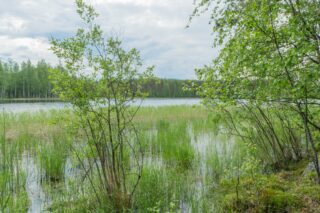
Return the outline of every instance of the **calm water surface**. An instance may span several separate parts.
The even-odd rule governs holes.
[[[12,103],[0,104],[0,109],[5,111],[6,112],[15,112],[13,113],[22,112],[35,112],[43,110],[45,111],[53,109],[58,109],[56,110],[62,109],[69,108],[72,106],[68,103],[60,102],[42,102],[38,103]],[[149,106],[157,107],[158,106],[164,106],[185,105],[196,105],[200,104],[201,100],[202,99],[196,98],[151,98],[144,100],[141,105],[146,107]],[[135,105],[139,105],[141,101],[137,101],[132,104]]]

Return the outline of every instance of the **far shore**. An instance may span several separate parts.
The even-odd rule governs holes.
[[[35,103],[40,102],[38,103],[45,102],[69,102],[67,101],[62,100],[59,98],[0,98],[0,104],[11,103]],[[147,99],[199,99],[199,97],[147,97]]]
[[[25,103],[32,102],[30,103],[35,102],[64,102],[61,99],[57,98],[1,98],[0,101],[0,103]]]

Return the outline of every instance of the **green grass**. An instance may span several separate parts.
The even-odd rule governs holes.
[[[19,143],[12,143],[12,141],[6,141],[6,129],[2,127],[3,131],[0,135],[0,148],[1,146],[0,155],[0,212],[25,212],[29,204],[27,193],[25,188],[26,180],[26,176],[21,167],[20,158],[21,151]]]
[[[264,174],[261,163],[255,155],[255,147],[233,136],[223,134],[225,130],[225,124],[219,119],[219,115],[208,111],[204,107],[178,106],[148,107],[141,108],[134,120],[144,149],[145,164],[140,183],[137,188],[132,207],[140,212],[178,212],[181,206],[192,212],[218,212],[226,209],[231,212],[239,210],[248,211],[265,211],[268,205],[269,210],[282,209],[289,211],[296,209],[318,208],[320,203],[319,188],[305,178],[301,180],[301,171],[305,166],[304,162],[298,169],[295,164],[286,171],[278,173]],[[69,146],[71,142],[80,147],[83,141],[73,141],[71,136],[74,129],[70,128],[74,118],[72,113],[68,110],[58,111],[53,110],[48,112],[10,114],[6,114],[6,132],[1,143],[8,147],[5,158],[15,166],[22,153],[27,152],[33,156],[47,181],[43,182],[42,186],[47,195],[52,201],[52,205],[48,208],[55,212],[99,211],[89,179],[83,179],[78,176],[74,179],[64,179],[65,162],[68,157],[73,160],[74,168],[81,170],[80,175],[86,175]],[[3,182],[8,181],[15,186],[15,198],[10,200],[8,205],[17,206],[14,210],[18,211],[28,209],[29,203],[24,184],[25,176],[21,168],[15,167],[20,171],[18,175],[9,170],[5,173],[0,173],[0,185],[5,189]],[[238,197],[236,192],[237,176],[241,177],[238,185]],[[109,205],[107,197],[104,204]],[[0,121],[0,131],[3,126]],[[130,162],[127,158],[126,163]]]
[[[67,157],[68,151],[68,141],[63,139],[64,138],[58,138],[54,137],[53,142],[45,145],[43,145],[39,148],[38,153],[40,165],[40,168],[43,169],[45,174],[46,180],[54,182],[58,181],[62,181],[64,178],[65,165]]]
[[[145,198],[153,197],[153,203],[149,200],[143,202],[143,196],[137,196],[136,201],[139,208],[149,208],[160,207],[165,209],[172,204],[175,198],[177,203],[181,197],[187,197],[187,187],[193,184],[193,179],[189,177],[197,163],[195,151],[191,144],[191,136],[188,129],[192,122],[203,120],[207,118],[207,113],[204,108],[200,107],[176,106],[170,107],[161,107],[155,108],[151,107],[141,108],[135,119],[136,124],[141,130],[141,134],[147,137],[148,133],[152,128],[156,128],[157,134],[145,139],[145,149],[152,152],[146,151],[146,154],[154,157],[163,159],[165,166],[162,171],[158,173],[156,168],[147,168],[141,180],[141,185],[138,190],[146,193],[149,189],[149,193]],[[72,119],[73,115],[66,111],[52,111],[48,112],[11,114],[7,115],[8,124],[7,127],[8,131],[7,138],[10,142],[20,146],[20,154],[24,151],[32,152],[35,157],[47,180],[63,181],[64,173],[64,166],[68,150],[66,144],[69,139],[68,134],[69,133],[68,124]],[[152,190],[150,180],[154,184],[158,184],[157,182],[167,183],[167,187],[160,192],[163,196],[150,195],[155,192]],[[61,204],[63,200],[52,198]],[[190,179],[191,182],[182,182],[186,178]],[[83,195],[81,199],[87,198],[91,196]],[[167,175],[164,175],[164,171],[167,171]],[[158,188],[163,188],[159,184]],[[47,188],[51,186],[43,186]],[[86,193],[90,193],[87,189]],[[65,200],[70,199],[66,197]]]

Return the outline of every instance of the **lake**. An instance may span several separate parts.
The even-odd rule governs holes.
[[[60,102],[36,102],[34,103],[10,103],[0,104],[0,109],[5,111],[6,112],[11,112],[15,113],[24,112],[29,112],[46,111],[54,109],[62,109],[69,108],[71,107],[70,103]],[[148,107],[168,106],[179,105],[199,105],[201,101],[201,99],[197,98],[148,98],[142,102],[141,106]],[[133,105],[137,105],[141,103],[138,101],[133,103]]]

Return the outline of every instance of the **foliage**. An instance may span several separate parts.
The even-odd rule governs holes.
[[[221,52],[212,65],[198,71],[199,78],[205,80],[208,91],[205,95],[212,98],[226,99],[235,101],[240,99],[264,101],[283,101],[293,103],[298,100],[302,101],[305,97],[305,87],[307,87],[308,99],[318,99],[319,89],[316,82],[319,77],[319,67],[318,48],[315,44],[319,38],[313,36],[317,33],[317,24],[320,20],[316,15],[319,10],[319,4],[311,1],[272,1],[268,0],[256,1],[249,0],[245,2],[236,0],[217,2],[212,12],[211,20],[215,34],[215,45],[223,45]],[[302,11],[302,4],[306,7]],[[207,0],[203,2],[211,2]]]
[[[196,71],[199,79],[204,81],[199,90],[202,96],[206,98],[208,106],[218,105],[222,107],[235,104],[245,110],[252,107],[259,107],[263,109],[267,106],[285,108],[290,113],[296,114],[299,118],[298,125],[303,131],[305,140],[309,147],[307,151],[311,150],[309,157],[313,160],[315,167],[319,168],[318,155],[315,137],[319,129],[319,76],[320,65],[319,36],[319,17],[320,6],[317,1],[301,0],[287,0],[283,1],[269,0],[253,1],[227,0],[215,2],[210,0],[200,0],[194,12],[194,16],[204,8],[212,8],[211,22],[215,36],[214,45],[222,47],[219,57],[214,59],[212,64]],[[268,126],[269,120],[257,119]],[[320,184],[320,169],[317,168],[318,181]],[[285,117],[287,113],[282,113],[280,117]],[[266,131],[272,131],[272,127]],[[264,112],[259,113],[262,117]]]
[[[142,101],[147,94],[142,91],[142,84],[152,78],[153,67],[148,67],[143,71],[142,62],[138,50],[132,49],[127,51],[122,48],[120,40],[112,37],[105,39],[102,30],[95,22],[97,15],[92,6],[86,4],[81,0],[77,0],[77,11],[87,27],[78,29],[77,34],[73,37],[62,40],[52,39],[52,51],[63,61],[65,69],[52,70],[51,79],[57,93],[61,99],[70,101],[75,112],[75,118],[71,124],[75,137],[79,144],[72,147],[73,153],[77,156],[82,168],[87,173],[86,177],[89,181],[98,204],[97,209],[124,211],[133,205],[133,195],[140,180],[143,166],[143,153],[137,129],[132,121],[139,108],[130,107],[131,102]]]

